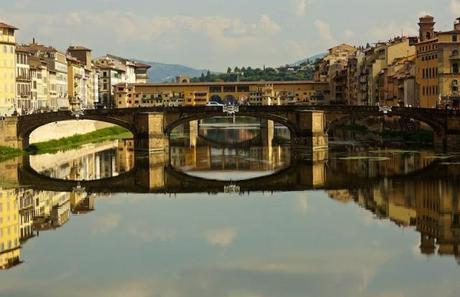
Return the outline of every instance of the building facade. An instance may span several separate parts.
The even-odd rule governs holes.
[[[155,84],[129,84],[125,83],[117,85],[115,89],[115,102],[117,108],[144,107],[167,106],[203,106],[212,101],[223,104],[276,105],[301,104],[327,104],[329,97],[329,84],[325,82],[299,81],[292,81],[290,82],[243,82],[201,83],[177,83]]]
[[[25,48],[17,45],[16,50],[16,100],[18,108],[18,113],[30,113],[33,109],[31,93],[32,82],[31,75],[29,60],[31,53]]]
[[[16,43],[15,34],[16,28],[10,25],[4,23],[0,23],[0,116],[11,115],[17,110],[16,95],[16,67],[15,63],[16,59],[15,49]]]

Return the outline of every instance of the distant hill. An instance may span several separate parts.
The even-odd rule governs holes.
[[[139,62],[147,64],[152,66],[149,70],[148,74],[151,82],[166,82],[173,81],[177,75],[187,75],[191,77],[191,78],[200,77],[202,73],[206,74],[207,70],[203,69],[197,69],[190,67],[182,65],[176,64],[168,64],[162,63],[137,60]],[[307,61],[308,60],[313,62],[317,59],[323,58],[327,54],[321,53],[302,60],[289,64],[293,66],[297,66]]]
[[[181,75],[187,75],[191,77],[199,77],[202,73],[206,73],[208,70],[202,70],[196,69],[182,65],[174,64],[167,64],[155,62],[142,61],[138,60],[138,62],[144,63],[153,66],[149,70],[148,74],[149,74],[150,81],[155,82],[166,82],[174,80],[176,76]]]
[[[306,62],[307,61],[313,62],[317,60],[318,59],[320,59],[327,55],[326,53],[319,53],[321,54],[317,54],[308,58],[306,58],[291,64],[291,65],[296,66],[300,65],[301,64]]]

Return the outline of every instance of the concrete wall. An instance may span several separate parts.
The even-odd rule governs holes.
[[[67,137],[79,134],[84,134],[92,132],[96,130],[114,126],[113,124],[101,122],[85,120],[71,120],[73,121],[68,121],[53,123],[43,126],[35,130],[30,136],[29,144]]]

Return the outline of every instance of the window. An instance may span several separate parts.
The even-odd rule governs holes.
[[[452,40],[453,42],[457,42],[458,39],[456,34],[453,34],[452,36]]]
[[[452,56],[455,56],[453,57],[458,56],[459,52],[458,50],[453,50],[452,52]]]
[[[452,68],[452,72],[456,74],[459,72],[459,67],[458,63],[454,63]]]

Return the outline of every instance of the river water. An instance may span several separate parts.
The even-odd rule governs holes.
[[[203,126],[198,133],[175,134],[167,154],[140,154],[133,151],[133,141],[125,140],[87,145],[77,150],[13,159],[0,164],[0,296],[178,296],[278,297],[326,296],[458,296],[460,287],[460,156],[453,154],[438,154],[430,150],[407,150],[360,146],[356,144],[331,145],[330,151],[298,157],[284,140],[289,134],[278,126],[268,145],[257,127],[236,128]]]

